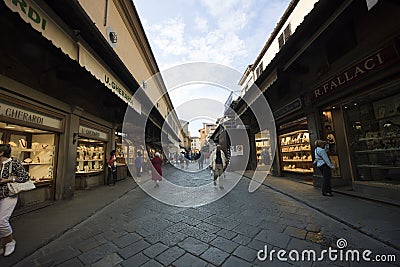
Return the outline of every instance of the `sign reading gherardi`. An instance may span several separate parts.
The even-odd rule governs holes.
[[[62,120],[50,117],[43,114],[28,110],[21,108],[8,104],[0,102],[0,116],[1,116],[21,121],[22,122],[26,122],[40,126],[45,126],[58,129],[62,129]]]

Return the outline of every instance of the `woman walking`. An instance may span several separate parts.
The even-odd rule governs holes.
[[[329,158],[325,149],[327,142],[322,140],[316,140],[315,145],[316,146],[315,151],[315,162],[318,168],[321,172],[323,176],[322,195],[325,196],[333,196],[331,189],[331,174],[330,170],[334,168],[334,167],[329,159]]]
[[[153,180],[155,184],[154,187],[159,187],[159,181],[163,180],[162,179],[162,160],[160,157],[160,153],[158,152],[156,152],[154,157],[151,160],[151,162],[154,168],[152,171],[152,180]]]
[[[112,150],[107,158],[108,172],[107,185],[111,185],[111,183],[115,186],[117,176],[116,157],[116,150]]]
[[[17,203],[17,195],[10,195],[8,188],[7,183],[14,182],[23,183],[29,180],[29,175],[19,161],[11,159],[11,146],[7,144],[0,144],[0,167],[1,171],[0,176],[0,238],[5,241],[5,246],[0,248],[0,255],[4,253],[4,256],[8,256],[14,252],[16,244],[16,242],[13,238],[13,231],[11,226],[9,220]]]

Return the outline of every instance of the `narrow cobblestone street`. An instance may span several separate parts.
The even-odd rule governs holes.
[[[338,238],[344,238],[347,242],[346,249],[371,250],[374,254],[394,254],[399,258],[399,251],[367,236],[289,197],[263,186],[254,193],[248,193],[248,179],[241,179],[238,185],[224,197],[213,203],[196,208],[179,208],[160,203],[148,196],[138,187],[134,189],[25,259],[15,266],[203,266],[325,266],[329,265],[348,266],[358,265],[365,266],[365,261],[361,263],[340,261],[331,262],[326,256],[323,261],[281,262],[275,257],[273,262],[257,260],[257,252],[267,245],[269,250],[275,249],[296,250],[314,249],[317,253],[331,246],[335,249]],[[207,183],[212,186],[212,179],[209,170],[189,174],[170,166],[164,168],[165,175],[171,182],[184,181],[188,187],[192,178],[196,177],[194,183]],[[163,190],[162,182],[158,190]],[[372,262],[367,266],[375,266]]]

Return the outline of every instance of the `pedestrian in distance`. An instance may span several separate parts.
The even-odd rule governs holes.
[[[321,172],[323,176],[322,195],[325,196],[333,196],[331,189],[331,169],[334,169],[334,167],[329,159],[327,152],[327,142],[322,140],[316,140],[315,143],[315,158],[314,163]]]
[[[219,187],[224,190],[223,182],[224,182],[223,178],[223,174],[226,166],[226,160],[225,153],[221,150],[221,146],[217,145],[216,149],[211,153],[210,158],[210,165],[214,175],[213,174],[214,182],[214,186],[218,185],[217,184],[216,182],[219,177]]]
[[[111,185],[115,186],[117,175],[117,171],[116,154],[116,150],[112,150],[107,158],[108,172],[107,185]]]
[[[16,160],[11,158],[11,146],[8,144],[0,144],[0,168],[1,172],[0,179],[0,236],[1,240],[0,255],[8,256],[14,252],[16,246],[16,242],[13,238],[13,230],[10,224],[9,220],[17,203],[18,195],[10,195],[8,188],[7,183],[14,182],[22,183],[26,182],[30,179],[28,174],[20,162]],[[3,249],[3,241],[6,243]]]
[[[202,170],[204,167],[204,160],[205,158],[204,153],[200,152],[200,154],[198,158],[199,170]]]
[[[154,187],[159,187],[159,183],[162,179],[162,160],[160,157],[160,153],[158,152],[156,152],[154,157],[151,160],[152,166],[153,164],[152,175],[152,180],[153,180],[155,184]]]
[[[142,167],[143,162],[141,153],[139,150],[137,153],[137,158],[135,159],[136,175],[138,178],[141,177]]]

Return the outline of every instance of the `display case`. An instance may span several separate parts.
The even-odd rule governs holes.
[[[20,161],[22,165],[26,168],[32,181],[36,184],[51,182],[54,178],[55,150],[55,134],[31,134],[27,135],[15,134],[11,134],[9,143],[12,148],[12,157]]]
[[[375,180],[400,181],[400,94],[393,97],[374,102],[373,104],[367,103],[349,111],[349,116],[352,121],[352,136],[354,140],[353,148],[355,165],[356,165],[358,173],[357,179],[366,181],[371,180]]]
[[[76,174],[81,174],[96,173],[104,171],[105,158],[104,153],[105,147],[105,143],[100,141],[80,138],[78,141],[76,165]]]
[[[310,142],[309,138],[309,134],[307,130],[300,130],[286,134],[280,136],[281,158],[284,172],[285,171],[306,174],[313,174],[312,156]]]

